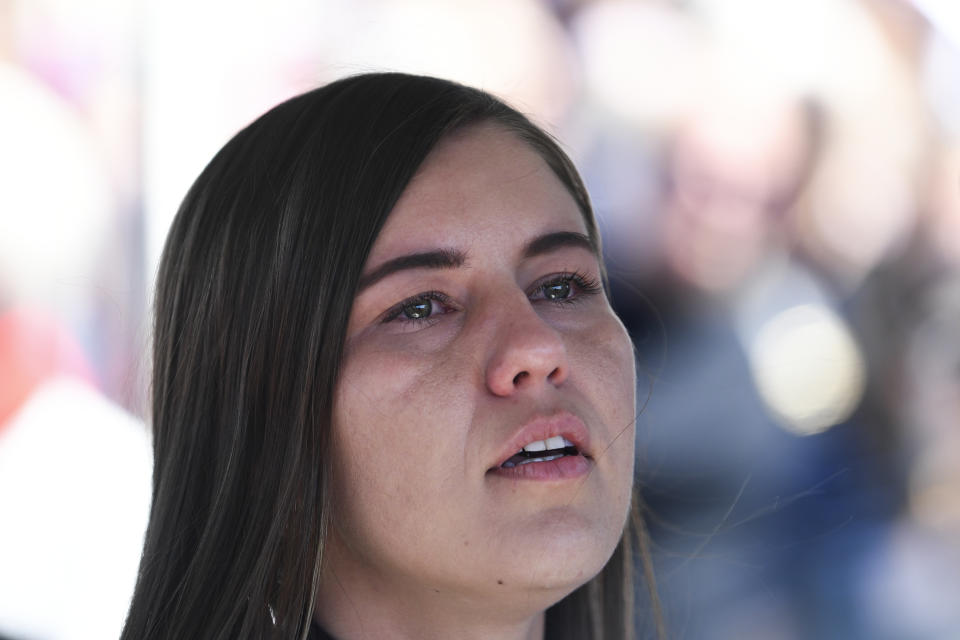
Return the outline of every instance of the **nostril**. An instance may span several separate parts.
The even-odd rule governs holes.
[[[529,376],[530,374],[526,371],[520,371],[513,379],[513,383],[514,385],[518,385],[522,379]]]

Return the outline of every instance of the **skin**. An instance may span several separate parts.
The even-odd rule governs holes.
[[[631,495],[634,456],[635,380],[631,342],[604,295],[567,281],[573,271],[599,283],[600,265],[592,250],[566,245],[532,257],[523,257],[529,240],[558,230],[587,234],[583,218],[572,198],[541,158],[523,142],[497,125],[484,123],[457,132],[437,145],[394,209],[368,258],[364,276],[399,255],[444,249],[463,252],[467,263],[457,267],[408,269],[390,275],[361,290],[352,307],[345,357],[333,413],[335,522],[328,537],[316,619],[337,638],[543,638],[543,611],[600,572],[621,537]],[[568,412],[584,422],[591,438],[589,473],[573,479],[538,481],[502,477],[493,472],[510,438],[531,419]],[[431,315],[418,323],[397,312],[397,304],[431,290],[442,292],[444,301],[430,300]]]

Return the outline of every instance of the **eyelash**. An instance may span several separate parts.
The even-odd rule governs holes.
[[[535,293],[544,291],[546,287],[558,284],[572,284],[577,289],[576,293],[572,292],[570,297],[557,300],[543,299],[558,304],[573,304],[583,301],[583,297],[587,297],[603,292],[603,285],[599,280],[579,271],[574,271],[550,275],[537,282],[528,292],[528,297],[532,297]]]
[[[440,303],[445,306],[453,306],[453,302],[451,298],[445,294],[439,291],[434,290],[418,294],[402,301],[387,311],[381,323],[386,324],[400,319],[405,308],[411,305],[428,301],[432,302],[435,301]],[[413,325],[417,325],[433,321],[435,315],[433,312],[425,318],[414,319],[412,318],[403,318],[401,322]]]
[[[527,295],[531,298],[538,293],[543,293],[547,287],[562,284],[571,284],[574,288],[569,297],[554,300],[544,297],[539,299],[559,305],[566,304],[576,304],[585,298],[602,292],[604,287],[599,280],[579,271],[573,271],[549,275],[539,281],[528,290]],[[434,302],[439,302],[442,306],[451,307],[455,306],[451,298],[440,291],[433,290],[418,294],[406,299],[395,305],[385,313],[381,322],[385,324],[396,321],[412,326],[435,322],[438,314],[433,311],[427,316],[423,318],[403,318],[403,312],[408,306],[429,301]]]

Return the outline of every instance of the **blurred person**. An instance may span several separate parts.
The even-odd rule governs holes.
[[[645,561],[642,522],[630,513],[634,466],[635,377],[632,344],[606,298],[598,234],[586,192],[572,164],[551,138],[516,111],[486,93],[434,78],[388,73],[347,77],[278,105],[240,132],[217,154],[190,189],[171,228],[158,275],[154,353],[153,421],[155,450],[154,499],[140,572],[123,638],[625,638],[635,637],[635,572]]]
[[[893,524],[872,551],[869,565],[861,579],[871,637],[935,639],[953,637],[960,633],[960,613],[955,605],[960,599],[960,398],[960,260],[954,250],[956,235],[950,228],[956,224],[960,193],[956,181],[960,171],[960,157],[948,142],[935,151],[920,209],[920,225],[900,256],[886,262],[866,280],[858,301],[856,322],[875,361],[878,383],[896,420],[897,459],[906,478],[903,504]]]
[[[724,298],[748,285],[751,276],[762,270],[762,264],[787,249],[786,215],[810,171],[820,135],[819,106],[809,102],[770,101],[752,104],[719,96],[704,98],[702,108],[695,109],[678,128],[670,147],[666,175],[668,183],[661,230],[663,257],[667,271],[690,288]]]
[[[910,314],[919,300],[899,287],[877,296],[865,295],[873,274],[900,251],[913,223],[918,170],[928,136],[909,60],[923,26],[906,3],[828,3],[702,2],[677,4],[616,0],[586,4],[574,19],[593,107],[611,132],[596,142],[584,169],[605,229],[615,305],[637,344],[642,367],[639,467],[659,548],[659,579],[671,628],[696,638],[878,638],[866,599],[874,561],[905,503],[905,473],[899,417],[906,387],[901,375],[905,331],[888,333],[891,311]],[[664,202],[650,195],[650,164],[666,131]],[[956,65],[946,65],[940,79],[956,94]],[[943,233],[935,245],[951,245],[956,234]],[[805,107],[798,96],[813,96],[815,108]],[[885,620],[896,616],[888,599]],[[660,234],[650,232],[659,213]]]
[[[908,494],[904,510],[873,555],[871,570],[863,578],[866,605],[876,638],[914,637],[922,640],[955,637],[960,631],[960,612],[956,605],[960,598],[960,272],[954,271],[900,296],[901,301],[909,297],[916,306],[907,316],[912,326],[904,335],[899,414],[902,424],[903,457],[908,471]]]
[[[641,278],[612,270],[613,298],[640,351],[642,370],[640,393],[650,392],[640,419],[640,477],[652,516],[653,538],[658,544],[658,575],[669,626],[703,639],[739,637],[855,637],[863,623],[852,604],[859,596],[852,587],[876,530],[894,509],[875,468],[863,462],[862,432],[887,419],[864,408],[865,363],[862,349],[833,290],[794,252],[793,211],[818,159],[823,123],[819,106],[797,98],[731,94],[729,88],[707,95],[675,131],[667,155],[660,223],[660,269]],[[611,234],[630,233],[613,227]]]
[[[843,126],[844,138],[835,146],[842,160],[822,172],[821,195],[808,204],[820,207],[822,221],[839,220],[835,228],[821,224],[820,233],[831,232],[834,247],[809,253],[846,292],[842,263],[862,263],[854,290],[848,295],[844,306],[866,354],[870,379],[864,404],[874,410],[869,430],[860,431],[866,455],[888,469],[872,487],[874,494],[885,492],[894,509],[868,546],[855,584],[863,638],[932,640],[958,636],[960,620],[956,604],[960,599],[960,475],[960,430],[960,392],[958,358],[960,315],[960,214],[960,155],[956,152],[958,52],[945,36],[952,26],[932,3],[870,3],[883,24],[888,47],[897,54],[889,67],[883,109],[863,119],[862,104],[847,103],[847,117],[858,121],[859,127]],[[853,212],[865,234],[847,225]]]
[[[637,304],[625,313],[636,314],[636,331],[645,331],[655,319],[648,316],[651,306],[671,328],[669,359],[682,358],[688,347],[685,340],[697,337],[726,343],[731,350],[724,357],[738,360],[751,381],[749,344],[764,322],[780,312],[802,303],[828,301],[829,295],[808,271],[790,259],[789,212],[814,161],[819,129],[818,107],[799,101],[769,101],[762,105],[749,105],[712,95],[677,128],[666,153],[663,193],[658,221],[659,269],[646,275],[637,288],[650,297],[650,304]],[[716,446],[731,437],[730,432],[715,432],[688,439],[673,431],[670,441],[680,447],[671,458],[676,464],[697,462],[704,470],[727,467],[731,461],[718,459]],[[739,464],[758,460],[768,419],[763,419],[764,427],[734,420],[731,428],[761,430],[743,433],[727,446],[738,447]],[[658,388],[657,395],[689,392],[682,387]],[[624,304],[640,302],[625,289],[621,291]],[[764,402],[756,390],[750,392],[758,409]],[[707,428],[689,421],[688,426],[698,430]],[[723,393],[719,387],[706,397],[714,397]],[[654,351],[647,365],[656,367]],[[656,331],[643,333],[653,341]],[[625,287],[633,285],[624,277]]]

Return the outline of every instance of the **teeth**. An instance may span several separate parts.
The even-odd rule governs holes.
[[[554,460],[565,456],[561,455],[551,455],[547,456],[527,459],[519,462],[517,466],[520,466],[534,462],[542,462]]]
[[[565,446],[564,442],[564,438],[560,436],[554,436],[546,440],[547,445],[547,449],[560,449]]]
[[[523,447],[523,450],[533,452],[539,451],[543,451],[547,449],[547,441],[539,440],[540,441],[535,441]]]
[[[545,439],[532,442],[523,447],[523,451],[533,452],[570,447],[574,446],[572,442],[561,436],[555,436]]]

